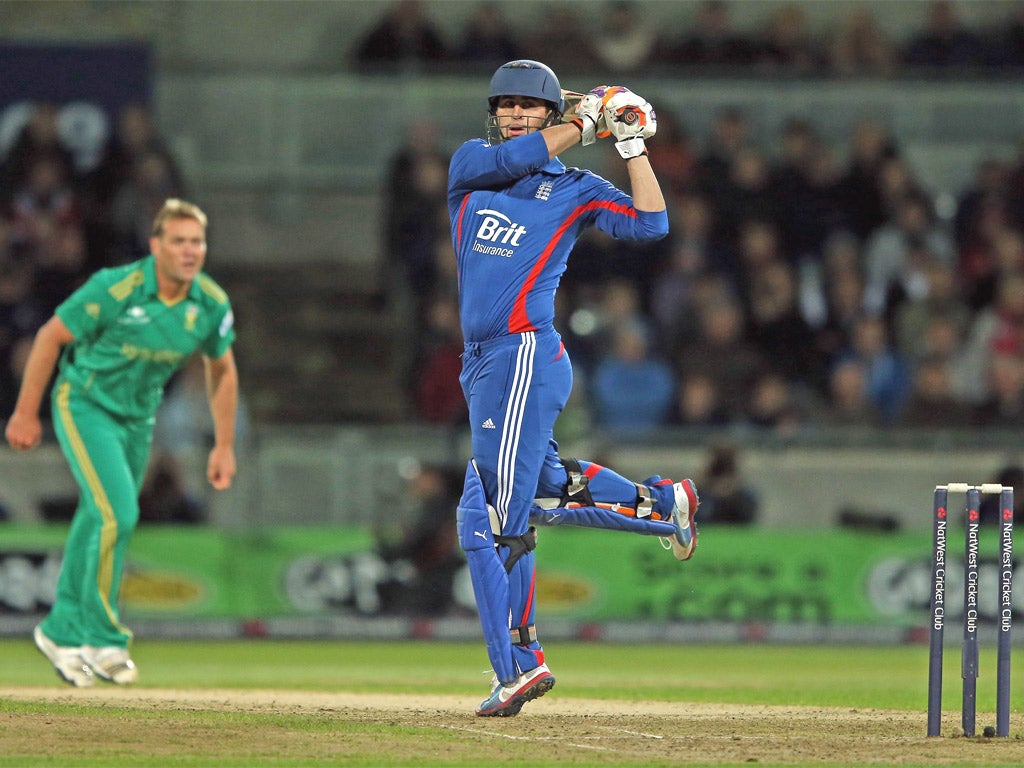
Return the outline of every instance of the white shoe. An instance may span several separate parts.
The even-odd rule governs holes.
[[[481,703],[476,712],[477,716],[493,717],[494,716],[505,717],[517,715],[525,703],[540,697],[553,688],[556,680],[545,663],[536,668],[523,673],[512,683],[504,685],[495,677],[492,681],[493,688],[490,696]]]
[[[677,527],[677,532],[674,537],[662,539],[678,560],[685,561],[691,558],[696,548],[698,540],[695,517],[700,502],[693,481],[686,479],[673,485],[675,504],[672,514],[672,518]]]
[[[85,687],[92,686],[95,682],[93,673],[83,660],[80,647],[71,647],[59,646],[43,633],[40,626],[35,626],[33,634],[35,645],[44,656],[52,663],[57,674],[66,682],[77,687]]]
[[[128,685],[138,681],[138,669],[130,657],[127,649],[119,647],[94,647],[86,645],[81,648],[82,657],[95,674],[104,680],[121,685]]]

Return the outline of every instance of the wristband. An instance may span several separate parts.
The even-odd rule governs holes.
[[[582,144],[585,146],[592,144],[596,141],[597,137],[596,132],[596,124],[593,118],[589,115],[585,115],[574,119],[570,122],[581,132]]]
[[[624,139],[615,143],[615,147],[623,159],[630,159],[648,154],[643,137],[639,136]]]

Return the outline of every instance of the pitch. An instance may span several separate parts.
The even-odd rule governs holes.
[[[131,689],[105,685],[83,690],[63,686],[27,640],[0,641],[0,765],[182,766],[477,766],[495,763],[536,766],[763,765],[861,765],[978,766],[1019,765],[1024,735],[1024,685],[1016,672],[1009,739],[956,737],[958,685],[947,686],[942,738],[925,737],[927,648],[919,646],[881,647],[742,646],[634,647],[600,644],[548,646],[548,660],[559,681],[554,690],[510,719],[476,718],[472,711],[488,687],[481,652],[474,644],[279,642],[138,642],[135,654],[143,681]],[[994,698],[979,684],[979,725],[994,719]],[[983,680],[989,657],[982,653]]]

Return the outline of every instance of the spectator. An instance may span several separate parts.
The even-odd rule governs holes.
[[[755,48],[752,40],[734,30],[730,4],[725,0],[703,0],[698,7],[693,30],[667,51],[664,60],[669,63],[687,66],[694,66],[721,71],[735,71],[750,65],[754,62]]]
[[[182,468],[174,456],[166,452],[157,450],[150,459],[139,495],[139,523],[175,524],[199,524],[207,521],[207,510],[204,504],[192,495],[185,486]]]
[[[674,350],[683,338],[693,332],[696,324],[697,298],[701,280],[712,279],[710,275],[724,275],[732,283],[736,270],[733,257],[713,236],[714,224],[711,211],[706,199],[701,194],[691,193],[670,199],[670,216],[673,224],[670,229],[668,262],[653,283],[649,302],[655,323],[669,350]]]
[[[757,520],[760,504],[759,494],[743,477],[736,446],[728,443],[718,443],[710,447],[702,476],[701,495],[701,506],[702,524],[743,525],[754,524]]]
[[[366,69],[417,70],[425,66],[436,65],[445,61],[447,57],[446,44],[436,26],[427,16],[424,3],[420,0],[397,0],[382,17],[358,42],[354,51],[354,60],[356,65]]]
[[[642,328],[645,334],[650,334],[650,322],[643,309],[641,289],[635,281],[619,277],[607,279],[602,285],[594,286],[594,290],[590,291],[586,304],[589,315],[589,326],[586,333],[573,344],[573,363],[588,372],[592,372],[606,349],[612,345],[619,329],[633,323]]]
[[[17,397],[25,356],[37,330],[49,317],[43,304],[33,295],[34,273],[31,264],[0,257],[0,405],[8,412],[12,411]]]
[[[975,175],[971,182],[958,198],[953,224],[953,234],[956,245],[961,251],[975,244],[978,239],[983,240],[987,237],[984,231],[985,226],[993,212],[998,212],[1006,221],[1010,214],[1007,204],[1009,190],[1010,170],[1006,162],[994,157],[986,157],[978,164]]]
[[[711,199],[716,211],[716,220],[719,224],[718,236],[732,248],[741,248],[740,240],[746,223],[750,221],[770,222],[779,221],[780,207],[771,187],[767,158],[758,148],[748,147],[737,152],[724,184]]]
[[[389,572],[400,576],[380,586],[383,612],[435,618],[447,614],[453,607],[454,576],[465,562],[458,545],[455,525],[448,525],[453,509],[458,505],[462,484],[462,474],[441,465],[413,460],[400,464],[399,475],[404,481],[405,497],[412,501],[412,509],[398,541],[391,543],[383,540],[379,545],[379,555],[390,567]]]
[[[51,154],[41,154],[28,162],[22,182],[14,188],[11,205],[12,235],[18,245],[31,260],[39,259],[39,253],[50,246],[50,240],[58,229],[65,225],[78,223],[81,218],[79,201],[73,185],[73,181],[58,158]]]
[[[987,381],[988,396],[977,408],[974,415],[973,423],[980,427],[1020,431],[1024,426],[1024,356],[1012,353],[998,354],[992,355],[985,373]]]
[[[798,261],[820,262],[825,243],[835,230],[849,228],[849,216],[845,210],[840,181],[840,170],[832,153],[811,124],[804,120],[794,119],[787,122],[783,129],[780,158],[771,169],[772,196],[778,201],[779,223],[785,249]]]
[[[755,62],[759,70],[764,74],[805,76],[817,74],[823,70],[825,57],[807,27],[806,15],[802,7],[793,3],[787,3],[774,10],[771,14],[768,26],[755,55]]]
[[[147,155],[156,154],[163,157],[174,187],[178,189],[184,188],[184,182],[178,163],[160,133],[152,111],[147,104],[133,103],[124,107],[118,115],[116,129],[107,141],[98,164],[87,180],[88,187],[97,204],[103,208],[109,206],[119,188],[131,178],[135,168]]]
[[[936,357],[943,360],[950,383],[952,395],[959,401],[975,407],[984,395],[985,388],[979,379],[984,379],[984,374],[979,375],[967,343],[966,327],[958,325],[952,314],[931,317],[924,331],[921,349],[914,356],[904,355],[910,365],[915,365],[920,361],[929,357]]]
[[[820,387],[823,381],[823,371],[818,353],[814,346],[814,331],[799,312],[795,273],[790,265],[780,260],[774,260],[757,272],[751,280],[748,317],[748,336],[768,360],[772,361],[774,369],[783,376],[787,383]]]
[[[599,31],[595,35],[595,50],[600,66],[616,75],[628,75],[642,72],[646,66],[652,62],[658,40],[656,32],[645,22],[640,11],[641,7],[633,0],[609,0],[604,7],[603,18]],[[662,145],[661,139],[665,116],[659,112],[659,151]]]
[[[882,419],[878,409],[868,396],[867,379],[868,375],[866,363],[854,357],[839,359],[829,372],[828,380],[829,406],[822,414],[822,420],[825,425],[848,427],[877,427],[882,425]]]
[[[717,197],[730,173],[738,154],[752,145],[752,130],[747,116],[738,108],[728,107],[719,111],[715,116],[707,143],[698,161],[698,179],[701,191],[713,198]]]
[[[459,61],[468,68],[493,69],[508,61],[521,58],[520,43],[511,32],[512,26],[500,4],[491,0],[486,0],[477,4],[462,32],[461,43],[459,50]]]
[[[972,412],[967,404],[958,399],[954,391],[947,360],[944,356],[934,354],[924,358],[917,367],[913,376],[913,390],[906,404],[901,411],[898,420],[899,426],[906,427],[940,428],[955,429],[970,426]]]
[[[454,297],[446,294],[437,294],[428,302],[424,320],[425,325],[417,345],[418,355],[415,363],[412,384],[416,418],[423,422],[437,425],[450,426],[463,422],[466,417],[466,405],[459,379],[462,366],[461,357],[464,347],[458,313],[458,306]]]
[[[112,249],[107,258],[108,265],[124,263],[148,254],[151,223],[166,199],[183,197],[185,191],[176,185],[181,182],[167,155],[159,152],[146,152],[132,164],[130,176],[118,187],[110,204],[110,212],[112,239]]]
[[[854,327],[851,343],[843,357],[856,359],[864,365],[866,393],[868,399],[878,411],[885,426],[891,426],[897,422],[910,394],[912,381],[905,361],[891,345],[887,328],[883,320],[876,316],[862,315]]]
[[[836,237],[831,243],[827,252],[823,281],[823,292],[826,311],[824,321],[817,330],[815,346],[828,366],[833,364],[841,353],[850,345],[855,327],[863,311],[865,282],[859,265],[860,253],[855,240],[847,237]]]
[[[676,370],[683,373],[697,360],[713,379],[726,413],[731,421],[739,420],[744,414],[752,383],[769,369],[768,362],[757,348],[744,338],[744,319],[741,306],[737,301],[725,299],[701,307],[698,331],[681,346],[676,358]]]
[[[422,322],[425,305],[423,299],[437,289],[438,269],[435,246],[440,236],[448,234],[445,201],[449,155],[441,146],[441,128],[433,119],[427,118],[414,121],[407,129],[404,141],[390,162],[384,184],[385,208],[383,237],[388,274],[400,273],[400,281],[390,280],[388,284],[400,286],[402,293],[412,297],[414,322]]]
[[[584,75],[590,77],[594,69],[601,66],[593,37],[588,30],[589,26],[577,10],[576,4],[562,0],[553,0],[542,5],[542,17],[532,33],[526,36],[524,44],[525,58],[542,61],[557,73],[566,72],[570,77]],[[572,90],[571,85],[566,85],[567,79],[561,79],[562,87]]]
[[[1010,71],[1018,71],[1024,67],[1024,3],[1017,2],[1012,8],[1003,34],[1001,64]]]
[[[792,262],[781,246],[778,229],[771,218],[750,218],[740,222],[737,242],[739,270],[739,278],[738,285],[745,312],[750,312],[752,286],[761,271],[777,261]]]
[[[791,438],[798,432],[802,424],[804,416],[797,404],[792,386],[784,377],[773,371],[769,370],[755,380],[751,386],[748,403],[745,409],[745,421],[753,427],[767,431],[779,438]]]
[[[852,10],[841,19],[838,30],[829,49],[829,62],[832,73],[838,77],[891,79],[898,69],[898,53],[890,38],[879,25],[871,8],[864,7]]]
[[[697,151],[682,121],[676,113],[671,110],[658,111],[658,129],[656,139],[657,151],[650,155],[652,166],[670,195],[681,195],[695,190],[698,179],[698,164]]]
[[[890,312],[905,296],[919,296],[925,285],[923,271],[932,259],[944,264],[952,264],[955,257],[955,248],[951,238],[935,220],[930,202],[923,194],[908,194],[898,203],[895,215],[891,221],[872,234],[865,247],[865,263],[867,279],[865,305],[868,311],[877,313]]]
[[[886,221],[889,213],[883,200],[880,177],[882,168],[886,161],[900,155],[895,141],[886,129],[876,120],[865,119],[857,122],[853,129],[849,161],[840,181],[841,192],[854,234],[862,240]]]
[[[591,383],[591,404],[596,425],[613,433],[633,435],[658,429],[667,423],[674,397],[675,382],[672,370],[668,364],[652,355],[646,328],[637,322],[627,321],[614,328],[612,343],[608,353],[597,363]]]
[[[962,74],[965,69],[982,67],[990,63],[991,57],[979,36],[965,27],[959,19],[955,3],[950,0],[933,0],[928,4],[925,24],[921,31],[911,36],[903,53],[903,62],[907,65],[926,68],[933,71],[946,71]]]
[[[972,319],[972,312],[960,296],[954,270],[951,266],[936,260],[931,260],[923,266],[922,275],[924,282],[920,293],[907,299],[896,311],[894,326],[894,339],[901,354],[909,360],[932,353],[952,352],[948,345],[939,349],[929,342],[929,334],[933,321],[941,319],[948,328],[948,335],[957,340],[965,337]],[[959,346],[958,342],[952,341],[951,346]]]
[[[35,104],[28,122],[21,129],[7,153],[0,176],[0,205],[10,202],[11,191],[31,186],[30,177],[38,160],[47,160],[56,167],[55,174],[71,188],[76,180],[73,154],[61,140],[59,126],[59,108],[55,104],[43,102]]]
[[[77,222],[71,221],[59,225],[49,235],[36,252],[33,294],[37,307],[49,317],[63,300],[82,284],[89,273],[87,248],[84,230]]]
[[[958,268],[957,273],[965,299],[972,310],[976,312],[992,304],[996,297],[999,283],[1006,274],[1024,270],[1024,232],[1007,222],[1002,206],[994,201],[991,206],[987,205],[979,223],[977,237],[958,254]]]
[[[688,427],[713,428],[728,426],[732,419],[722,402],[721,394],[714,379],[707,373],[696,369],[683,376],[677,391],[676,412],[672,420],[679,425]]]

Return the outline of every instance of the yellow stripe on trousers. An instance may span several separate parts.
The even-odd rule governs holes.
[[[113,582],[114,547],[117,537],[118,526],[115,514],[72,416],[69,405],[71,383],[64,382],[58,388],[57,403],[62,423],[76,460],[85,478],[94,503],[100,513],[103,522],[101,527],[99,560],[97,570],[97,587],[101,601],[112,624],[130,636],[130,631],[119,622],[109,600]]]

